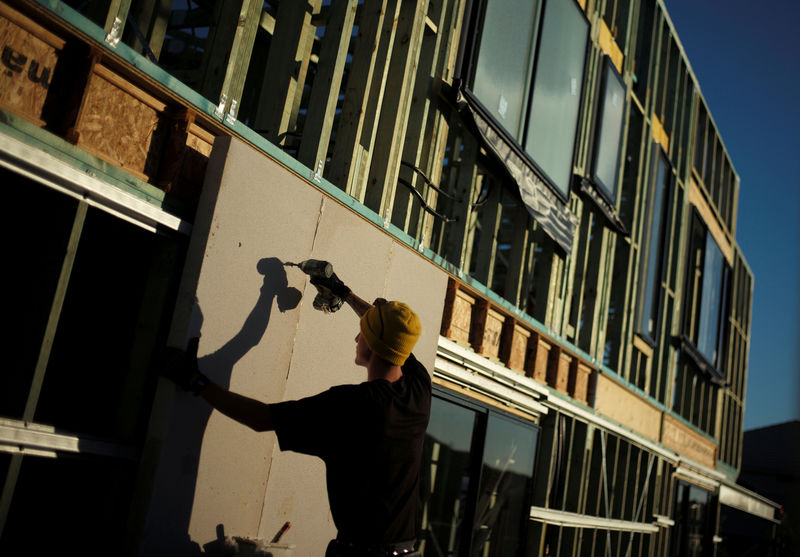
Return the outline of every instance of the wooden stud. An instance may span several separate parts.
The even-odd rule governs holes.
[[[476,225],[480,230],[476,263],[474,269],[470,267],[469,271],[474,273],[474,277],[482,283],[491,286],[490,282],[493,277],[498,229],[502,218],[502,207],[500,202],[503,185],[496,178],[492,178],[493,183],[489,185],[488,199],[480,210],[477,220]],[[474,234],[472,240],[474,251]]]
[[[306,121],[297,157],[299,161],[312,169],[316,169],[319,161],[325,163],[335,115],[357,7],[359,0],[341,0],[331,4],[322,44],[307,111]]]
[[[34,371],[28,396],[22,418],[26,422],[32,422],[34,418],[57,329],[62,309],[66,299],[67,289],[75,260],[85,221],[88,207],[86,203],[82,202],[77,205],[76,212],[58,280]]]
[[[113,34],[113,38],[117,39],[121,38],[124,30],[131,4],[131,0],[110,0],[104,27],[104,31],[108,34]]]
[[[436,106],[434,92],[438,70],[436,65],[439,61],[439,51],[442,46],[442,37],[437,31],[440,20],[445,14],[443,2],[433,2],[425,18],[417,64],[417,75],[413,89],[401,160],[425,171],[428,176],[430,170],[427,166],[431,144],[434,138],[430,133]],[[405,186],[396,190],[392,211],[392,222],[405,232],[416,236],[424,212],[421,205]],[[428,187],[415,171],[409,182],[426,200],[430,198],[427,194]],[[434,168],[442,166],[438,164]]]
[[[458,219],[454,226],[448,227],[446,235],[446,244],[443,253],[456,267],[462,270],[469,266],[471,245],[471,229],[473,225],[475,214],[472,204],[475,188],[479,193],[483,177],[478,175],[475,160],[478,146],[474,137],[460,129],[453,144],[450,163],[455,182],[452,190],[457,201],[453,202],[452,217]]]
[[[691,177],[689,187],[689,203],[698,210],[705,225],[719,247],[729,265],[733,267],[734,253],[733,246],[718,220],[706,198],[694,178],[695,177]]]
[[[295,101],[305,76],[303,68],[298,73],[297,60],[306,65],[310,53],[314,29],[310,24],[311,12],[317,11],[320,0],[281,2],[278,7],[275,29],[264,74],[259,93],[253,128],[275,144],[280,144],[283,134],[292,129],[291,124],[296,117],[295,110]]]
[[[173,2],[169,0],[141,0],[134,5],[135,12],[134,17],[137,25],[147,41],[147,46],[156,58],[160,56],[169,23]],[[138,52],[142,52],[145,46],[137,36],[133,39],[132,48]]]
[[[248,9],[253,7],[255,0],[240,0],[215,3],[212,10],[212,17],[213,23],[210,27],[199,72],[200,78],[197,89],[207,98],[213,100],[221,99],[224,94],[230,103],[231,98],[224,86],[227,80],[230,89],[230,80],[235,68],[239,65],[237,61],[241,54],[241,39],[245,31],[245,26],[250,27],[248,35],[252,36],[247,54],[248,61],[258,23],[258,17],[257,13],[244,20]],[[228,103],[223,107],[227,110]]]
[[[619,73],[622,74],[622,68],[624,57],[623,53],[617,44],[610,30],[604,20],[600,20],[599,44],[601,48],[608,56]]]
[[[383,80],[383,63],[393,41],[394,24],[384,30],[384,20],[394,21],[399,4],[396,0],[366,0],[358,15],[358,34],[345,91],[331,159],[326,175],[330,181],[357,198],[362,189],[359,184],[354,183],[354,178],[358,173],[360,154],[364,149],[360,142],[362,138],[362,131],[369,130],[368,136],[372,137],[371,124],[375,117],[368,107],[371,100],[375,101],[383,95],[379,85]]]
[[[523,284],[528,275],[525,271],[529,253],[531,232],[530,218],[525,206],[521,203],[516,209],[513,219],[514,224],[513,237],[509,258],[509,262],[504,289],[504,297],[512,303],[515,307],[519,307],[523,294]]]
[[[428,0],[401,2],[397,31],[399,41],[395,41],[392,51],[377,132],[373,150],[370,154],[370,164],[364,199],[364,204],[385,218],[389,217],[393,206],[410,107],[415,83],[416,71]]]
[[[263,1],[255,0],[243,0],[237,19],[231,46],[228,50],[228,59],[222,84],[220,97],[225,96],[229,99],[225,109],[235,118],[240,104],[256,36],[261,20],[260,16],[263,10]]]

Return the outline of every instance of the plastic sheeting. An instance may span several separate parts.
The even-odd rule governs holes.
[[[475,106],[471,99],[467,98],[467,102],[460,104],[468,109],[471,114],[477,129],[487,147],[504,166],[518,187],[523,201],[528,211],[546,233],[568,254],[570,254],[577,224],[577,218],[538,175],[529,161],[514,150],[506,138],[496,131],[488,118],[483,115],[481,110]]]

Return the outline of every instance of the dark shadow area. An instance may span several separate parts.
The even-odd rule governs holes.
[[[182,447],[171,454],[171,461],[160,463],[162,484],[158,494],[160,504],[167,500],[166,507],[151,510],[148,531],[149,538],[142,541],[142,550],[149,555],[179,556],[210,555],[225,555],[229,550],[225,542],[223,524],[217,525],[217,539],[202,547],[190,539],[188,534],[195,496],[200,453],[206,429],[212,410],[209,405],[190,394],[177,391],[170,433]],[[270,322],[274,301],[281,313],[297,308],[302,295],[298,289],[289,286],[284,266],[278,258],[262,258],[256,265],[256,271],[264,277],[259,296],[243,323],[240,331],[216,350],[198,359],[200,369],[214,381],[224,387],[229,387],[233,368],[263,337]],[[201,336],[204,319],[202,310],[197,299],[189,336]],[[164,474],[171,477],[165,481]]]
[[[257,263],[256,269],[264,278],[259,297],[255,305],[245,320],[241,329],[238,333],[217,350],[200,358],[199,362],[200,368],[212,379],[225,386],[229,386],[230,374],[234,365],[252,348],[258,344],[265,332],[271,316],[273,298],[277,303],[280,313],[296,308],[301,298],[301,292],[295,288],[289,287],[283,262],[276,258],[264,258]]]

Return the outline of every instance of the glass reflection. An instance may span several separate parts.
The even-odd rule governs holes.
[[[700,310],[700,320],[697,347],[710,363],[717,365],[717,350],[720,321],[720,312],[722,301],[723,279],[723,254],[710,233],[708,233],[706,239],[702,284],[702,294]]]
[[[505,557],[519,554],[524,545],[524,524],[529,513],[530,503],[530,491],[533,472],[537,431],[518,422],[492,415],[488,422],[475,524],[471,555],[485,557]]]
[[[570,0],[549,1],[545,9],[530,111],[525,149],[553,183],[566,196],[569,192],[574,147],[583,83],[584,64],[589,25],[577,2]]]
[[[500,2],[493,0],[487,3],[481,35],[479,51],[472,88],[474,93],[513,137],[519,138],[521,121],[525,102],[531,64],[531,54],[533,49],[539,2],[528,0],[519,0]],[[512,42],[508,37],[515,37]]]
[[[467,504],[470,482],[470,456],[477,415],[474,411],[435,397],[432,401],[431,415],[423,449],[423,462],[420,481],[422,502],[420,537],[422,555],[433,556],[457,555],[462,537],[462,525]]]

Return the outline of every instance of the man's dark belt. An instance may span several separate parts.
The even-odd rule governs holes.
[[[375,544],[337,538],[331,541],[328,550],[329,552],[334,551],[332,555],[338,557],[381,557],[412,556],[415,551],[416,541],[412,540],[404,542],[391,543],[385,544]]]

